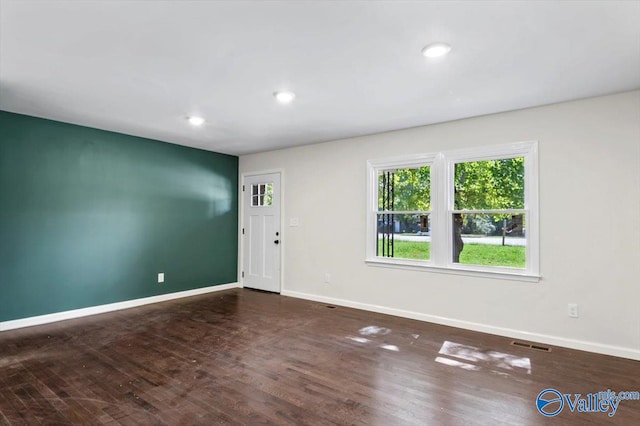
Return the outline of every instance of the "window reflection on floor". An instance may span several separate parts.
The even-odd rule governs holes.
[[[354,336],[346,336],[348,337],[346,338],[359,343],[366,343],[370,341],[371,340],[362,337]]]
[[[448,341],[445,341],[440,349],[439,354],[458,359],[453,359],[439,356],[435,360],[436,362],[469,370],[477,371],[483,368],[496,369],[500,369],[494,371],[501,374],[505,374],[505,370],[515,372],[531,374],[531,365],[530,358],[526,357],[521,357],[501,352],[481,350],[475,347],[470,346]],[[458,360],[463,360],[469,362],[463,362]]]
[[[350,340],[358,343],[365,344],[371,343],[377,345],[379,348],[394,352],[398,352],[400,351],[399,347],[395,345],[389,344],[385,342],[380,343],[365,337],[357,336],[346,336],[346,338]],[[373,339],[379,336],[384,336],[390,334],[392,330],[388,328],[376,326],[377,325],[370,325],[362,328],[358,331],[360,335],[365,336],[369,336]]]
[[[390,329],[382,327],[379,327],[375,325],[369,325],[371,326],[364,327],[359,330],[360,335],[385,335],[390,333],[391,331]]]
[[[397,352],[399,351],[399,349],[396,345],[384,344],[383,344],[379,346],[381,347],[381,348],[392,351]]]
[[[438,357],[434,360],[437,362],[444,364],[461,368],[467,370],[477,371],[481,368],[475,365],[450,359],[442,357]]]

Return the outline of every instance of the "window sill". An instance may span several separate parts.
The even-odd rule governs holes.
[[[377,267],[411,270],[419,270],[429,272],[489,278],[529,282],[539,282],[541,278],[540,276],[514,270],[514,271],[504,268],[499,270],[479,269],[472,269],[467,266],[458,267],[454,266],[445,267],[441,266],[436,266],[420,261],[403,260],[397,259],[391,260],[376,258],[370,258],[365,261],[367,265]]]

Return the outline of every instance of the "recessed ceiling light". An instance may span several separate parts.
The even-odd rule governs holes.
[[[440,57],[445,55],[449,53],[451,49],[451,46],[445,43],[434,43],[426,46],[422,49],[422,53],[425,57],[432,58]]]
[[[281,91],[283,92],[276,92],[272,95],[276,98],[278,102],[285,104],[291,103],[294,99],[295,98],[295,94],[291,92]]]
[[[189,116],[187,119],[190,124],[194,126],[199,126],[203,125],[205,121],[204,118],[197,116]]]

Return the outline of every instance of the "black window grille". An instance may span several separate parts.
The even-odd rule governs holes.
[[[376,255],[384,257],[394,257],[394,215],[391,213],[394,209],[394,179],[395,173],[392,171],[383,171],[380,175],[380,184],[379,189],[382,193],[379,196],[381,202],[379,208],[383,213],[378,213],[378,242],[376,246]]]

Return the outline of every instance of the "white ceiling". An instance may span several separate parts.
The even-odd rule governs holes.
[[[0,0],[0,109],[156,139],[231,154],[242,154],[380,132],[640,88],[640,1],[421,2],[313,1],[29,1]],[[429,60],[420,54],[422,47],[437,40],[452,44],[451,54],[439,60]],[[284,88],[298,94],[292,105],[278,105],[271,94]],[[201,129],[190,126],[184,118],[189,115],[201,115],[208,121]]]

